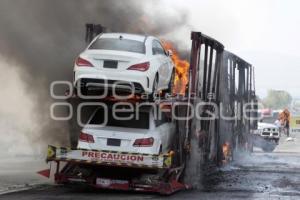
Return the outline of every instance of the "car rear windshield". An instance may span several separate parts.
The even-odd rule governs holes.
[[[89,48],[90,49],[96,49],[109,50],[124,51],[138,53],[145,54],[145,47],[144,43],[139,41],[126,39],[107,38],[99,38],[101,39],[97,39]]]
[[[107,126],[130,128],[149,129],[149,113],[147,112],[140,112],[136,114],[134,113],[136,112],[115,112],[115,115],[119,118],[130,118],[128,117],[133,116],[132,118],[124,120],[122,120],[114,118],[113,114],[111,109],[108,109],[108,113],[104,112],[104,109],[98,109],[97,111],[90,121],[89,124],[94,125],[104,125],[105,119],[106,117],[107,121],[106,126]]]

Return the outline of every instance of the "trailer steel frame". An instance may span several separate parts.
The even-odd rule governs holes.
[[[55,177],[55,182],[59,184],[78,183],[89,185],[96,188],[142,191],[145,192],[157,192],[161,194],[171,194],[177,191],[190,188],[190,185],[184,183],[184,177],[190,158],[190,153],[192,148],[200,149],[203,153],[203,158],[200,159],[202,164],[212,162],[219,164],[224,160],[224,153],[222,150],[223,145],[228,142],[233,148],[245,148],[248,142],[248,136],[251,129],[255,128],[255,121],[245,120],[245,118],[228,121],[218,118],[206,120],[189,117],[191,110],[188,106],[176,106],[176,113],[186,119],[176,121],[176,138],[172,149],[174,153],[173,161],[171,168],[165,169],[149,168],[159,174],[158,181],[151,182],[137,181],[132,177],[125,180],[112,175],[111,179],[107,178],[107,175],[102,176],[101,172],[107,172],[107,164],[102,163],[98,169],[95,163],[88,163],[81,160],[71,160],[51,159],[48,161],[53,161],[57,163]],[[219,106],[226,104],[226,116],[234,117],[237,113],[244,114],[244,111],[240,109],[237,105],[241,106],[256,101],[255,91],[254,72],[253,66],[232,53],[224,50],[224,45],[214,39],[199,32],[192,32],[191,37],[192,43],[190,59],[189,80],[185,96],[180,98],[166,99],[161,99],[157,101],[158,104],[165,103],[173,106],[177,103],[183,102],[195,106],[198,102],[207,103],[201,109],[201,117],[207,117],[211,113],[215,113],[216,109],[212,104]],[[97,35],[106,29],[100,25],[86,24],[86,41],[89,42]],[[143,167],[131,166],[114,166],[116,170],[120,169],[129,170],[133,169],[137,170]],[[75,96],[68,101],[76,104],[82,100]],[[77,131],[75,124],[71,122],[70,129],[70,133]],[[197,141],[195,145],[191,145],[191,141]],[[62,162],[67,162],[61,170]],[[82,175],[89,172],[91,173],[85,176]],[[257,107],[250,105],[255,110]]]

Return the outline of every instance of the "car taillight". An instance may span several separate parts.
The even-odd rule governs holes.
[[[140,147],[149,147],[153,146],[154,140],[154,138],[150,137],[151,138],[146,138],[136,139],[133,145],[133,146]]]
[[[129,70],[134,70],[141,71],[143,72],[148,70],[150,66],[150,63],[148,62],[144,62],[146,63],[141,63],[133,65],[126,69]]]
[[[89,61],[84,59],[80,57],[79,56],[76,60],[76,65],[80,67],[93,67],[93,66]]]
[[[79,139],[81,142],[94,143],[94,139],[92,135],[85,133],[81,132],[79,136]]]

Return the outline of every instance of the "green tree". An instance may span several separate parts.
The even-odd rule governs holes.
[[[267,107],[273,109],[281,109],[286,108],[290,105],[292,101],[292,97],[287,91],[269,90],[267,95],[263,100],[263,104]]]

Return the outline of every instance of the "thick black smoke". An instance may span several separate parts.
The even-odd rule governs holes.
[[[49,86],[52,80],[72,80],[72,69],[75,58],[86,45],[84,41],[85,27],[85,23],[99,23],[108,28],[114,32],[120,32],[141,33],[159,36],[173,32],[185,25],[186,21],[186,16],[182,10],[176,10],[171,14],[167,14],[170,8],[162,8],[157,1],[125,0],[43,0],[24,0],[20,1],[6,0],[0,0],[0,54],[9,59],[19,63],[18,67],[26,88],[28,94],[32,95],[36,101],[36,111],[33,115],[33,120],[37,118],[44,121],[44,129],[38,138],[44,139],[53,138],[61,131],[61,124],[57,125],[57,122],[47,121],[48,119],[50,97],[49,92]]]
[[[87,1],[83,0],[25,0],[21,1],[1,0],[0,5],[0,52],[12,57],[23,63],[30,78],[38,76],[42,76],[48,80],[64,79],[70,79],[72,75],[72,65],[76,56],[85,46],[84,40],[85,28],[85,23],[100,23],[107,27],[114,32],[130,32],[160,35],[174,31],[184,25],[186,18],[183,12],[178,12],[177,16],[167,16],[160,12],[164,9],[155,6],[157,1],[146,1],[94,0]],[[150,11],[145,8],[151,8],[153,12],[158,13],[149,15]]]

